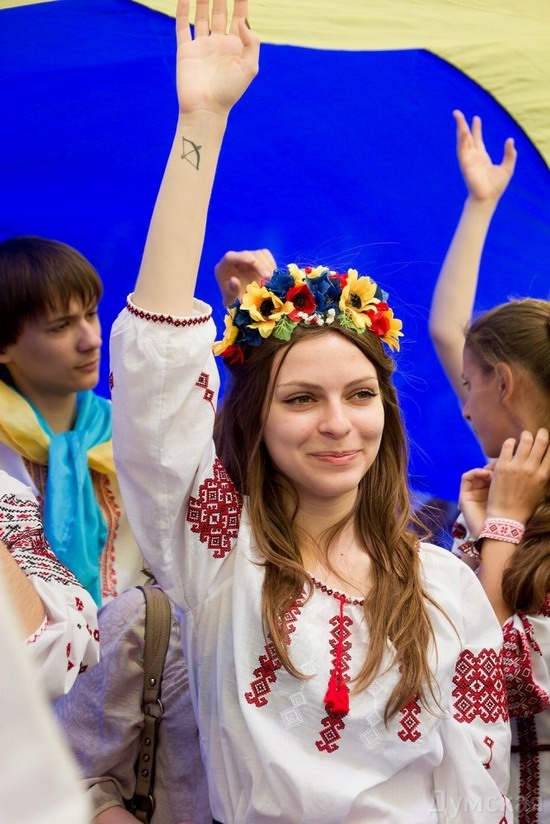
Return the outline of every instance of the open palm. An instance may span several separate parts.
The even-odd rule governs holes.
[[[470,195],[479,200],[498,200],[506,188],[513,174],[516,160],[516,152],[513,141],[510,137],[505,142],[503,159],[500,164],[494,164],[486,150],[483,139],[481,119],[477,116],[473,118],[471,130],[464,116],[461,111],[454,111],[454,115],[457,126],[457,153],[462,174]]]
[[[189,0],[179,0],[176,26],[177,34],[177,88],[180,111],[185,114],[205,110],[217,113],[227,113],[244,92],[258,71],[259,40],[248,28],[245,22],[248,11],[248,0],[236,0],[230,29],[227,34],[227,12],[225,0],[214,0],[210,21],[208,0],[197,0],[195,23],[195,35],[193,39],[189,26]]]

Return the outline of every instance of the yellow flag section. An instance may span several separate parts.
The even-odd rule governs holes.
[[[378,0],[253,0],[251,7],[251,24],[264,42],[325,49],[362,50],[427,49],[455,66],[495,97],[524,130],[550,166],[550,4],[549,0],[441,0],[393,0],[383,3]],[[163,13],[174,16],[177,0],[133,0]]]
[[[54,0],[0,0],[0,10],[21,6],[35,5],[46,2],[54,2]]]

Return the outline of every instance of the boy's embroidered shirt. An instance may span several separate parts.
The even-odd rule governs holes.
[[[39,506],[30,489],[0,470],[0,537],[22,570],[31,581],[44,605],[46,616],[43,623],[27,638],[27,649],[37,665],[49,696],[55,698],[67,692],[73,684],[79,673],[96,664],[99,659],[99,636],[96,605],[89,594],[76,579],[60,562],[51,550],[44,536]]]

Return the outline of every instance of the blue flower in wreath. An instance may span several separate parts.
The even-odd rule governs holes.
[[[316,304],[316,311],[320,313],[324,313],[331,309],[338,310],[339,300],[341,295],[342,289],[339,279],[336,277],[331,277],[327,270],[315,278],[306,277],[306,283],[314,296]]]
[[[252,320],[248,311],[238,308],[233,318],[233,323],[239,330],[236,342],[240,345],[245,345],[256,346],[260,345],[262,338],[258,330],[250,327]],[[235,302],[240,306],[240,301]]]
[[[294,279],[286,267],[276,269],[267,283],[270,290],[275,294],[282,299],[284,299],[287,293],[295,284]]]

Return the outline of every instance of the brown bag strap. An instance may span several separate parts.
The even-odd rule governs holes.
[[[144,674],[143,699],[142,705],[143,721],[139,753],[136,763],[136,784],[134,796],[129,804],[129,808],[135,817],[144,824],[149,824],[155,805],[153,793],[155,768],[155,754],[159,724],[162,718],[164,710],[160,698],[160,693],[164,664],[170,636],[172,616],[169,599],[163,591],[156,587],[150,586],[137,587],[143,591],[146,603],[143,664]]]

